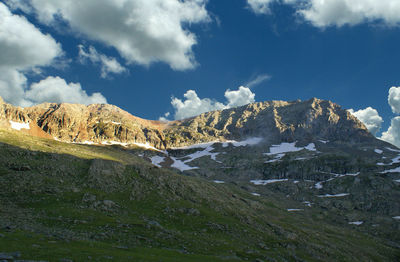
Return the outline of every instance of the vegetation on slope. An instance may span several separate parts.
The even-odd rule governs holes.
[[[269,198],[254,196],[232,184],[217,184],[197,178],[183,176],[166,169],[157,168],[132,153],[135,149],[69,144],[37,138],[0,130],[0,246],[0,254],[20,252],[22,259],[58,261],[62,260],[89,261],[238,261],[242,260],[259,261],[395,261],[400,258],[399,250],[391,246],[384,240],[360,232],[347,225],[339,226],[328,223],[318,217],[321,210],[317,209],[302,213],[288,212],[285,207],[292,202],[276,196],[272,191]]]

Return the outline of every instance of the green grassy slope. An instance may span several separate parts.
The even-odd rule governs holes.
[[[26,136],[0,129],[0,253],[20,252],[22,259],[57,261],[64,258],[76,261],[252,261],[322,261],[395,261],[400,259],[400,251],[386,241],[355,230],[349,225],[337,226],[326,222],[318,215],[324,211],[313,209],[302,213],[288,212],[285,207],[291,204],[290,200],[279,197],[272,192],[268,198],[254,196],[232,184],[217,184],[197,178],[183,176],[166,169],[156,168],[146,161],[130,153],[132,151],[122,148],[69,144]]]

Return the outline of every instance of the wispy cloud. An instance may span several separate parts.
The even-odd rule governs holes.
[[[247,84],[245,84],[246,87],[251,88],[260,84],[263,82],[268,80],[271,79],[271,76],[267,74],[262,74],[260,75],[259,75],[250,80]]]

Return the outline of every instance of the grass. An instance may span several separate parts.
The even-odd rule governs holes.
[[[386,244],[385,240],[357,231],[346,225],[342,227],[326,221],[324,216],[318,216],[322,210],[315,208],[298,214],[286,212],[285,206],[295,204],[270,191],[271,197],[256,197],[232,184],[219,185],[197,178],[178,175],[169,170],[156,168],[122,148],[69,144],[30,137],[20,134],[0,130],[0,224],[4,226],[0,230],[0,252],[21,252],[23,259],[29,259],[57,261],[64,258],[79,261],[111,261],[227,261],[259,259],[269,261],[393,261],[400,258],[398,250]],[[115,170],[115,165],[111,160],[125,164],[123,173],[103,176],[103,171]],[[95,158],[103,159],[100,170],[91,168],[96,164]],[[104,201],[112,201],[115,205],[107,208]],[[86,196],[92,196],[92,200],[84,200]],[[93,176],[97,183],[91,183]]]

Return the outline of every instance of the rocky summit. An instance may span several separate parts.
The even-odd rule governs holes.
[[[76,104],[60,104],[48,103],[26,108],[14,107],[0,100],[0,119],[30,124],[31,128],[39,128],[55,139],[65,142],[108,144],[145,144],[158,149],[166,149],[213,141],[242,140],[252,137],[261,137],[265,143],[289,142],[298,141],[305,142],[317,139],[336,140],[349,142],[372,141],[372,137],[363,124],[348,112],[332,102],[314,98],[307,101],[296,101],[292,102],[276,101],[255,103],[236,108],[210,112],[191,118],[177,121],[165,122],[147,120],[136,117],[115,106],[106,104],[95,104],[87,106]],[[5,127],[10,125],[5,121]]]
[[[240,107],[206,113],[184,120],[164,122],[141,119],[113,105],[99,104],[88,105],[47,103],[27,108],[15,107],[0,100],[0,215],[0,260],[93,261],[381,261],[400,261],[400,150],[392,145],[375,138],[359,120],[338,105],[329,101],[314,98],[306,101],[274,101],[254,103]]]

